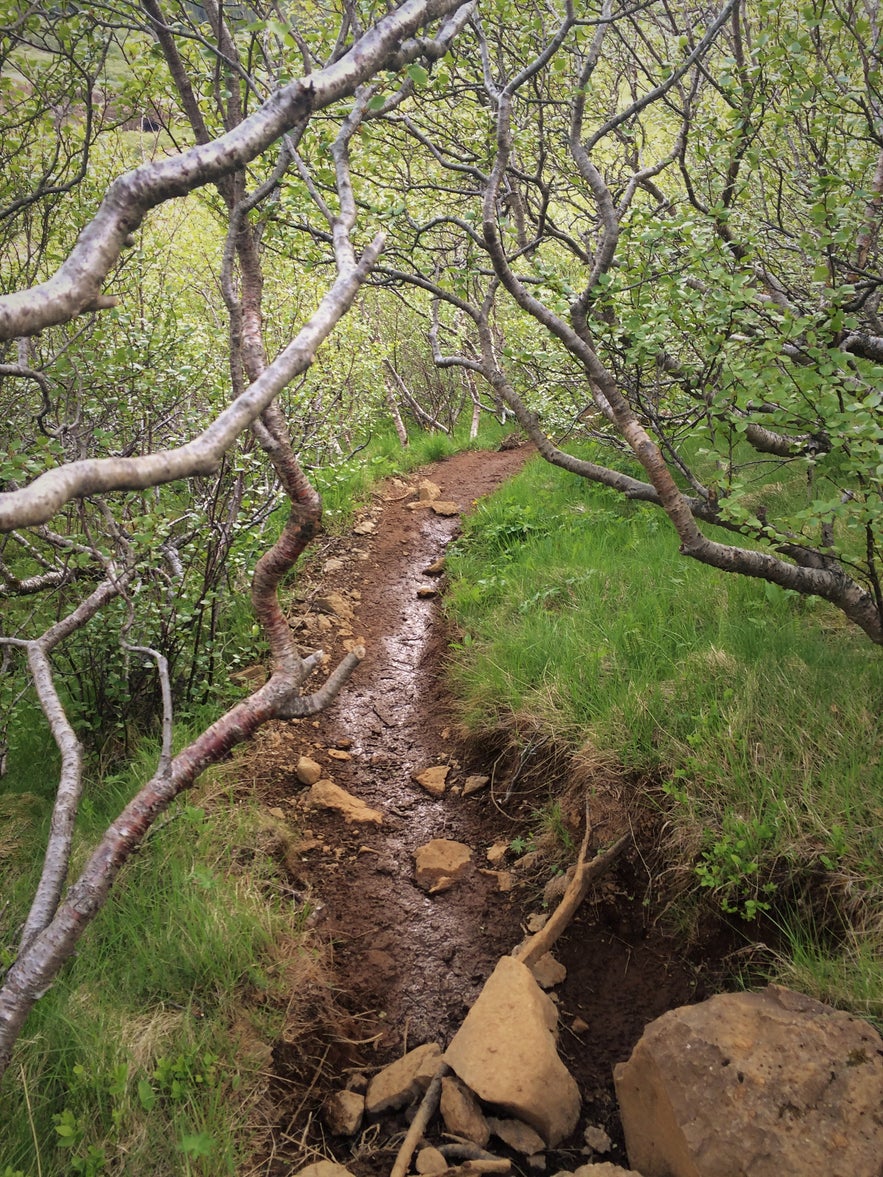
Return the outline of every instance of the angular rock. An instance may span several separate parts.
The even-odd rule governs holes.
[[[347,751],[343,749],[329,749],[327,753],[330,758],[344,762],[352,759],[352,755]]]
[[[557,1012],[553,1002],[543,993],[527,967],[512,957],[502,957],[445,1053],[445,1061],[482,1101],[492,1103],[532,1126],[553,1147],[573,1131],[579,1117],[580,1097],[576,1083],[557,1054],[555,1038]]]
[[[366,1111],[372,1115],[400,1108],[422,1097],[438,1069],[441,1059],[441,1047],[436,1043],[424,1043],[381,1071],[371,1079],[365,1098]]]
[[[584,1138],[586,1145],[595,1152],[602,1153],[606,1153],[610,1151],[612,1147],[612,1141],[608,1134],[601,1126],[589,1124],[584,1130]]]
[[[460,514],[460,508],[457,502],[436,500],[430,503],[431,510],[437,515],[445,517],[450,517]]]
[[[759,993],[723,994],[699,1004],[670,1011],[648,1026],[628,1062],[615,1067],[614,1075],[629,1159],[647,1177],[711,1177],[876,1177],[883,1172],[883,1039],[868,1023],[777,985]]]
[[[488,784],[490,779],[488,776],[480,774],[472,774],[466,777],[465,783],[463,789],[463,796],[468,796],[482,789]]]
[[[380,812],[370,808],[362,801],[328,779],[321,779],[312,786],[308,795],[309,805],[339,811],[347,822],[383,824],[383,816]]]
[[[471,849],[462,843],[446,839],[434,839],[415,851],[415,880],[419,886],[430,894],[435,894],[448,889],[456,883],[467,871],[471,861]]]
[[[352,1177],[350,1171],[341,1165],[329,1160],[323,1160],[309,1165],[297,1172],[293,1177]]]
[[[514,1150],[528,1156],[544,1152],[544,1141],[531,1127],[520,1120],[514,1119],[501,1119],[489,1116],[487,1122],[492,1135],[496,1136]]]
[[[332,614],[341,619],[348,621],[352,620],[354,616],[354,611],[351,604],[338,592],[331,592],[315,597],[311,605],[315,611],[325,614]]]
[[[497,842],[488,848],[486,855],[487,860],[494,866],[499,865],[505,857],[509,849],[509,844],[505,842]]]
[[[481,1148],[485,1147],[490,1137],[490,1130],[487,1121],[473,1092],[455,1076],[447,1075],[442,1078],[440,1105],[440,1111],[448,1132],[471,1141]]]
[[[417,598],[422,599],[430,599],[438,596],[438,591],[435,587],[429,586],[422,586],[417,589],[416,594]]]
[[[440,576],[444,571],[446,564],[446,557],[442,556],[431,563],[422,570],[424,575],[435,576]]]
[[[354,533],[360,535],[367,535],[373,533],[376,529],[376,522],[370,519],[366,519],[354,525],[353,529]]]
[[[450,765],[440,765],[431,767],[418,774],[414,774],[413,779],[433,796],[440,796],[444,793],[447,777],[450,771]]]
[[[298,780],[302,783],[309,786],[314,784],[322,777],[322,768],[318,763],[309,757],[301,756],[298,761],[295,770],[295,774]]]
[[[428,503],[440,499],[441,493],[440,487],[429,479],[424,478],[418,484],[418,501]]]
[[[563,1172],[555,1175],[555,1177],[643,1177],[640,1173],[631,1169],[625,1169],[611,1162],[598,1162],[584,1165],[577,1168],[573,1173]]]
[[[442,1153],[435,1147],[427,1146],[419,1151],[415,1159],[415,1168],[417,1173],[429,1177],[446,1172],[448,1168],[448,1162]]]
[[[364,1113],[365,1105],[364,1095],[352,1090],[342,1090],[329,1095],[322,1107],[322,1120],[332,1135],[347,1136],[355,1135],[360,1129]]]
[[[567,972],[566,967],[553,957],[551,953],[546,953],[531,966],[531,970],[538,984],[545,990],[550,989],[566,980]]]

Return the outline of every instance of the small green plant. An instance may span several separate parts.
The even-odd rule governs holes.
[[[769,898],[778,890],[773,882],[758,884],[760,870],[759,859],[776,832],[772,826],[758,820],[747,821],[734,817],[721,834],[703,851],[701,859],[695,869],[700,886],[712,889],[718,898],[723,912],[737,915],[752,921],[759,913],[770,910]]]
[[[510,841],[509,847],[512,852],[517,855],[522,855],[534,849],[534,840],[532,835],[518,835]]]

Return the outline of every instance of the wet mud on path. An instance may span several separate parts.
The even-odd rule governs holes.
[[[526,451],[459,454],[384,489],[360,516],[352,536],[321,541],[292,620],[306,650],[320,644],[336,660],[346,647],[362,642],[369,653],[336,703],[316,719],[273,725],[263,738],[267,752],[258,792],[265,805],[297,826],[300,838],[285,854],[293,892],[307,898],[334,985],[338,1025],[317,1030],[317,1040],[280,1041],[273,1054],[278,1081],[278,1131],[268,1172],[285,1175],[322,1156],[335,1157],[360,1177],[387,1172],[395,1151],[395,1124],[368,1125],[357,1140],[328,1137],[318,1111],[328,1091],[342,1088],[356,1071],[367,1075],[423,1041],[449,1042],[500,956],[519,944],[529,915],[543,910],[542,889],[551,871],[515,872],[512,890],[500,875],[518,857],[511,850],[493,869],[486,851],[525,832],[532,813],[548,798],[567,791],[549,764],[539,783],[509,793],[491,785],[464,797],[466,776],[506,770],[498,748],[460,744],[443,673],[449,640],[438,597],[417,596],[441,582],[425,572],[459,530],[459,518],[408,507],[420,478],[429,476],[463,512],[521,468]],[[642,819],[613,782],[592,823],[601,846],[632,824],[637,846],[591,894],[555,951],[569,975],[556,991],[561,1013],[560,1051],[583,1093],[584,1114],[574,1139],[565,1143],[558,1167],[575,1167],[587,1159],[582,1132],[587,1123],[606,1127],[615,1145],[602,1159],[624,1162],[612,1088],[612,1065],[628,1057],[645,1024],[667,1009],[706,996],[720,953],[697,946],[688,954],[647,918],[648,869],[640,848],[655,832],[634,828]],[[414,855],[417,848],[438,837],[465,843],[473,853],[466,876],[445,892],[430,896],[414,882]],[[317,761],[326,777],[383,815],[381,824],[346,822],[340,813],[307,805],[308,788],[294,776],[301,755]],[[450,766],[444,796],[431,796],[412,777],[436,764]]]

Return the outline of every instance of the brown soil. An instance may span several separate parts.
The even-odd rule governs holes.
[[[527,451],[460,454],[382,491],[348,538],[326,540],[314,561],[293,622],[305,629],[305,649],[319,643],[336,658],[348,644],[363,640],[369,654],[335,705],[316,720],[274,725],[262,738],[260,796],[267,806],[295,816],[303,838],[285,855],[293,892],[308,897],[317,936],[324,945],[335,991],[333,1016],[317,1017],[315,1030],[278,1042],[274,1053],[278,1127],[267,1172],[287,1175],[320,1156],[335,1157],[359,1177],[389,1172],[405,1121],[369,1125],[355,1141],[324,1136],[318,1109],[329,1091],[343,1086],[358,1072],[367,1075],[424,1040],[448,1043],[499,957],[520,943],[528,914],[542,910],[542,885],[573,858],[582,836],[583,798],[590,792],[593,845],[603,846],[630,827],[636,844],[591,895],[554,951],[569,972],[557,994],[562,1016],[561,1053],[583,1092],[584,1112],[578,1132],[548,1164],[548,1173],[586,1163],[583,1129],[589,1124],[604,1126],[614,1141],[613,1151],[600,1159],[625,1162],[612,1088],[612,1066],[627,1057],[646,1024],[669,1008],[706,997],[732,940],[716,932],[702,944],[681,945],[659,926],[654,871],[662,818],[637,785],[594,766],[575,767],[541,746],[525,759],[503,739],[468,745],[457,739],[456,718],[443,676],[449,636],[437,597],[420,598],[417,591],[440,584],[424,572],[458,531],[458,520],[407,508],[419,477],[428,476],[464,510],[520,468]],[[558,797],[569,837],[514,871],[515,888],[503,892],[485,857],[490,845],[528,836],[538,808]],[[335,813],[306,808],[306,791],[293,774],[299,755],[312,756],[332,780],[384,814],[382,826],[346,823]],[[413,882],[414,850],[434,837],[458,840],[473,848],[473,865],[468,876],[449,891],[429,897]],[[451,766],[444,797],[432,797],[412,780],[413,774],[439,763]],[[315,612],[323,596],[335,590],[354,606],[353,620]],[[465,798],[459,790],[470,772],[492,775],[492,785]],[[511,849],[501,867],[511,870],[518,856]]]

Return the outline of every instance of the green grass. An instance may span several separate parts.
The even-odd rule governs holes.
[[[77,955],[31,1013],[0,1092],[0,1162],[31,1176],[76,1173],[235,1174],[249,1153],[248,1119],[262,1060],[233,1039],[230,1027],[249,1019],[263,1021],[265,1031],[281,1019],[282,989],[274,978],[276,943],[297,941],[301,916],[278,898],[277,867],[268,849],[265,827],[255,810],[221,781],[209,779],[195,799],[181,799],[122,872],[103,911],[83,937]],[[47,800],[28,792],[15,792],[5,780],[0,807],[15,818],[0,846],[4,899],[9,901],[0,926],[7,959],[33,883],[37,847],[45,834]],[[151,770],[155,748],[145,745],[124,773],[90,783],[82,809],[82,827],[74,852],[75,867],[120,805]]]
[[[749,917],[798,903],[841,941],[849,961],[859,960],[876,993],[854,992],[855,1006],[883,1015],[883,933],[872,918],[883,897],[883,850],[878,833],[883,822],[883,657],[829,605],[691,563],[677,555],[677,540],[658,510],[618,501],[602,490],[537,460],[467,520],[463,539],[449,562],[452,612],[462,631],[452,672],[464,718],[475,731],[532,726],[577,750],[586,745],[615,755],[625,767],[661,778],[678,826],[682,854],[695,880],[724,910]]]

